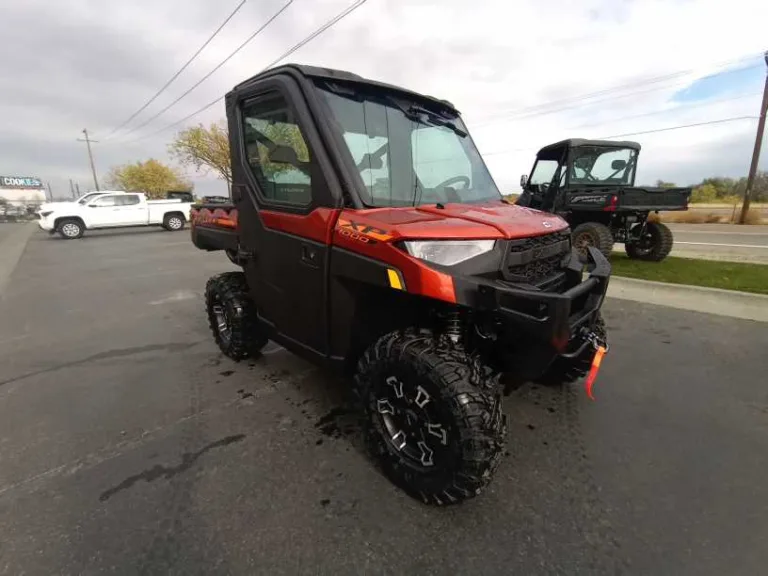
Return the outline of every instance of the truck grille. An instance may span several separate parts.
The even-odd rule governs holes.
[[[562,285],[565,280],[564,266],[571,251],[570,238],[570,230],[522,240],[514,240],[510,242],[502,269],[502,274],[505,280],[509,282],[529,284],[546,291],[555,291]]]

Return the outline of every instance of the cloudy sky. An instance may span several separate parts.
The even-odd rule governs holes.
[[[747,172],[756,126],[754,118],[649,134],[636,133],[676,126],[757,115],[765,74],[762,52],[767,48],[768,3],[749,0],[370,0],[333,28],[291,56],[288,61],[339,68],[451,100],[462,112],[502,191],[516,192],[520,174],[529,171],[536,150],[545,143],[568,137],[604,137],[629,134],[644,146],[638,180],[647,184],[659,179],[687,185],[710,175],[742,176]],[[355,0],[294,0],[278,19],[208,80],[156,120],[129,134],[124,133],[167,105],[205,75],[288,0],[248,0],[236,16],[196,60],[143,114],[112,138],[104,138],[158,90],[221,23],[241,0],[3,0],[0,34],[3,49],[0,70],[0,175],[36,176],[50,182],[56,196],[67,195],[69,177],[80,183],[81,191],[93,186],[84,144],[76,140],[85,126],[101,143],[93,145],[97,171],[102,177],[111,166],[152,157],[166,160],[166,147],[175,130],[136,140],[181,119],[255,73]],[[189,171],[199,194],[227,192],[221,180]],[[188,121],[208,123],[224,117],[222,103]],[[768,150],[764,151],[761,169],[768,169]]]

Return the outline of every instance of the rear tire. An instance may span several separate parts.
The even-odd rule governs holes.
[[[81,221],[74,219],[63,219],[58,224],[56,230],[62,238],[69,240],[81,238],[83,236],[85,227]]]
[[[537,382],[548,386],[558,386],[572,383],[585,376],[589,372],[595,354],[595,350],[592,346],[588,346],[581,354],[574,358],[569,359],[561,357],[557,357],[547,370],[541,377],[537,379]],[[603,318],[600,312],[597,312],[592,327],[597,336],[607,343],[607,329]]]
[[[205,299],[209,323],[215,341],[222,353],[234,360],[239,361],[258,354],[268,341],[267,337],[261,332],[257,321],[256,308],[250,297],[245,276],[242,272],[228,272],[210,278],[206,286]]]
[[[671,231],[665,224],[658,222],[647,222],[645,236],[639,240],[629,244],[625,244],[625,250],[629,258],[650,261],[661,261],[669,255],[673,246],[673,235]]]
[[[185,219],[183,215],[175,213],[165,215],[163,222],[163,226],[166,230],[171,231],[179,231],[184,229],[185,223]]]
[[[453,504],[477,496],[490,482],[503,450],[505,426],[497,375],[451,342],[436,339],[430,331],[410,329],[404,332],[393,332],[383,336],[366,352],[358,364],[355,385],[366,411],[367,435],[372,454],[390,480],[410,495],[428,504],[439,505]]]
[[[598,249],[606,258],[610,257],[613,247],[614,242],[613,235],[610,228],[603,224],[596,222],[586,222],[577,226],[572,233],[572,246],[577,249],[578,253],[583,257],[587,257],[587,247],[592,246]]]

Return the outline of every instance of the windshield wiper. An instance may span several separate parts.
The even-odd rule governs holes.
[[[408,118],[421,123],[428,123],[434,125],[445,127],[451,129],[454,133],[463,138],[467,136],[466,132],[456,126],[452,119],[439,113],[414,104],[404,111]]]

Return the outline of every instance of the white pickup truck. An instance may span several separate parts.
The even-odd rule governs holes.
[[[96,194],[84,197],[75,202],[53,203],[41,207],[39,224],[40,228],[51,233],[58,232],[64,239],[73,239],[80,238],[86,229],[144,226],[158,225],[172,231],[181,230],[189,219],[191,203],[176,199],[162,200],[147,200],[143,193],[114,191]]]

